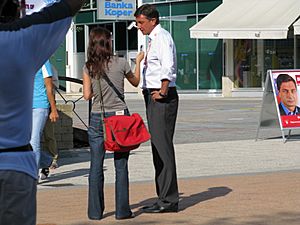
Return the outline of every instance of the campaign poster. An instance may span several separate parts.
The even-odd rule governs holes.
[[[278,114],[282,127],[287,129],[290,128],[300,128],[300,70],[269,70],[272,85],[276,104]]]

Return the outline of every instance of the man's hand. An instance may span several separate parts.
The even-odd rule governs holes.
[[[53,112],[52,110],[49,116],[49,118],[51,122],[55,122],[59,119],[59,115],[57,111],[58,110],[54,110]]]
[[[71,15],[73,16],[80,10],[82,6],[85,2],[85,0],[65,0],[65,1],[69,6],[71,11]]]
[[[162,97],[160,94],[160,91],[152,91],[151,94],[151,96],[154,101],[163,99],[166,97]]]

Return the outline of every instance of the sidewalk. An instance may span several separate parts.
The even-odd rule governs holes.
[[[132,151],[129,161],[130,189],[130,202],[132,209],[137,216],[133,219],[125,221],[117,221],[114,217],[114,171],[112,154],[108,152],[105,162],[105,217],[100,221],[89,221],[86,214],[87,208],[87,189],[90,157],[89,148],[66,150],[60,152],[59,168],[53,171],[48,180],[41,182],[38,186],[38,208],[37,221],[39,225],[89,225],[100,224],[167,225],[171,224],[194,225],[300,225],[300,155],[299,140],[290,140],[284,144],[278,129],[266,130],[267,140],[254,141],[256,135],[261,103],[261,99],[239,99],[199,98],[191,96],[181,98],[175,136],[175,143],[177,166],[177,171],[180,194],[179,212],[170,214],[145,214],[140,211],[142,206],[150,204],[155,201],[154,173],[149,143],[145,143],[137,150]],[[143,102],[132,97],[127,102],[132,112],[144,113],[144,107]],[[82,112],[86,111],[84,104],[77,106]],[[293,130],[293,134],[298,132]]]
[[[284,144],[281,139],[254,142],[254,140],[232,141],[186,144],[176,145],[176,152],[180,194],[180,212],[176,214],[143,214],[139,208],[153,202],[155,198],[155,189],[153,181],[153,169],[151,155],[149,146],[142,146],[139,150],[133,151],[130,157],[130,199],[131,207],[138,217],[127,221],[115,221],[114,216],[114,175],[113,160],[110,153],[105,161],[105,198],[106,209],[105,218],[98,222],[89,221],[86,216],[87,204],[87,185],[89,162],[89,149],[80,149],[63,152],[60,168],[56,169],[48,181],[41,182],[38,187],[38,225],[52,225],[123,224],[181,224],[222,225],[247,225],[251,224],[278,225],[298,225],[300,217],[300,153],[297,141],[291,141]]]
[[[114,218],[114,186],[111,184],[106,185],[105,192],[106,199],[105,200],[106,208],[104,218],[100,221],[89,221],[86,216],[87,202],[87,187],[75,187],[38,190],[38,225],[68,225],[121,224],[135,225],[146,224],[156,224],[169,225],[169,224],[200,225],[299,225],[300,217],[300,173],[288,172],[282,173],[270,173],[258,175],[242,176],[230,176],[214,178],[182,179],[179,180],[180,197],[181,197],[179,211],[178,213],[166,214],[146,214],[141,212],[140,208],[145,205],[154,202],[154,187],[152,183],[131,183],[130,188],[131,206],[136,215],[134,219],[123,221],[116,221]]]

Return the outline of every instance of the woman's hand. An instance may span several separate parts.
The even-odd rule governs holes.
[[[144,51],[141,51],[137,54],[136,59],[136,65],[139,65],[142,60],[144,59],[144,55],[145,55]]]

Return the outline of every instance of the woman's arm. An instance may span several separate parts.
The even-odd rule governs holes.
[[[137,87],[140,81],[140,64],[144,57],[144,52],[142,51],[138,53],[136,57],[136,65],[134,75],[131,71],[127,74],[126,75],[127,80],[134,86]]]
[[[93,96],[92,85],[90,76],[84,71],[83,74],[83,96],[85,100],[90,100]]]

